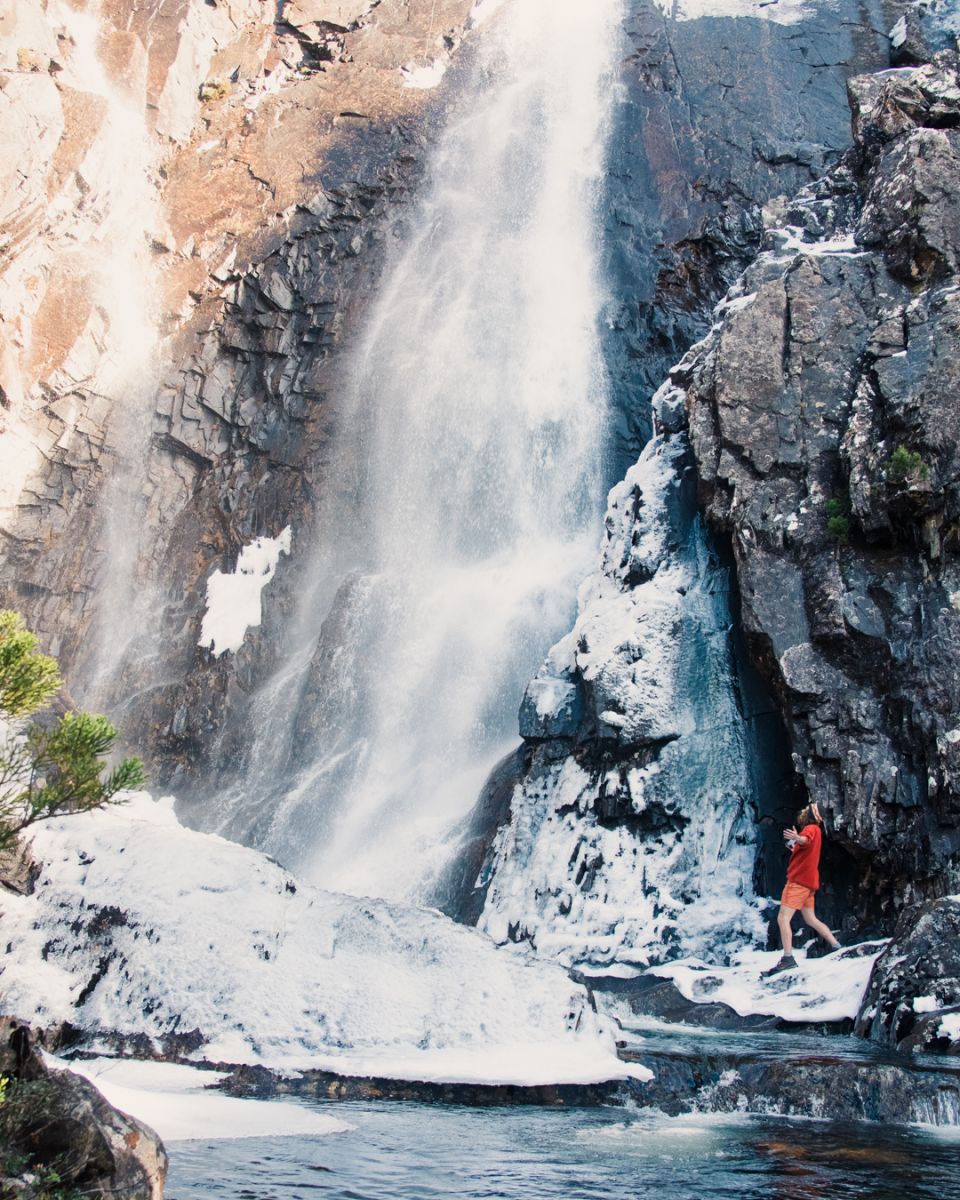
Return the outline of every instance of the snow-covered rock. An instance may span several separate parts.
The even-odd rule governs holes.
[[[800,954],[797,969],[766,979],[762,973],[773,966],[780,957],[779,951],[746,950],[737,954],[729,966],[721,967],[696,959],[680,960],[654,968],[649,972],[672,980],[684,998],[695,1003],[728,1005],[740,1016],[759,1014],[773,1016],[792,1023],[836,1022],[853,1019],[857,1013],[874,964],[886,946],[885,940],[859,945],[824,958],[805,958]]]
[[[704,535],[694,508],[688,442],[681,433],[655,438],[610,497],[599,570],[583,584],[576,627],[552,650],[529,690],[520,713],[524,734],[534,745],[533,764],[513,793],[510,822],[500,830],[482,874],[488,893],[479,926],[499,941],[529,941],[541,955],[589,969],[631,965],[637,969],[680,953],[725,953],[766,936],[754,897],[755,807],[745,713],[730,642],[729,577]]]
[[[594,1015],[587,993],[557,968],[494,946],[487,938],[428,911],[338,896],[303,886],[265,856],[211,835],[185,830],[168,804],[141,794],[122,807],[48,823],[35,833],[34,853],[44,864],[33,895],[3,897],[3,926],[7,950],[2,969],[3,1009],[40,1026],[69,1020],[90,1035],[150,1038],[159,1050],[172,1038],[196,1047],[193,1058],[217,1062],[260,1063],[282,1069],[310,1066],[355,1074],[390,1073],[413,1078],[456,1075],[466,1056],[469,1081],[494,1080],[522,1044],[526,1075],[533,1082],[584,1082],[625,1077],[636,1072],[617,1061],[612,1035]]]
[[[877,962],[857,1015],[856,1033],[891,1049],[945,1053],[960,1056],[960,894],[904,908],[887,950]]]

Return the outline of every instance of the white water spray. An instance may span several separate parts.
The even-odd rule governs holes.
[[[474,80],[436,151],[424,199],[387,275],[357,356],[338,459],[362,464],[352,485],[360,511],[336,513],[336,541],[320,554],[320,576],[345,560],[362,574],[336,600],[320,643],[327,671],[315,681],[325,715],[315,724],[315,748],[295,747],[302,771],[257,839],[328,888],[411,898],[451,851],[443,834],[470,809],[490,768],[517,740],[517,711],[523,690],[551,640],[572,618],[576,587],[591,563],[598,535],[607,390],[597,331],[603,303],[596,234],[619,12],[619,0],[600,0],[589,8],[556,0],[515,0],[489,21],[475,50]]]

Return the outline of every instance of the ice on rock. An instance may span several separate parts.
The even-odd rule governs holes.
[[[498,941],[529,941],[539,954],[589,970],[644,966],[675,955],[734,949],[763,936],[752,884],[756,837],[747,746],[733,673],[727,573],[709,547],[693,503],[688,442],[682,433],[653,440],[623,482],[611,490],[599,570],[581,587],[579,616],[573,631],[554,648],[529,689],[522,713],[526,738],[544,741],[579,734],[609,751],[610,767],[598,767],[598,755],[541,755],[512,795],[511,822],[500,830],[483,875],[489,890],[479,926]],[[563,709],[572,689],[579,689],[584,715],[578,729],[569,729]]]
[[[34,856],[44,864],[33,895],[3,897],[5,955],[2,974],[2,1009],[41,1026],[68,1020],[91,1035],[145,1035],[159,1043],[169,1034],[197,1033],[200,1059],[294,1069],[310,1066],[346,1072],[491,1082],[513,1062],[513,1082],[598,1081],[633,1073],[616,1059],[613,1037],[592,1011],[585,991],[558,969],[523,953],[499,949],[483,936],[432,911],[335,895],[302,885],[266,856],[215,836],[187,830],[178,823],[171,806],[139,794],[127,806],[46,823],[34,836]]]
[[[842,952],[818,959],[808,959],[798,954],[798,968],[773,979],[764,978],[763,972],[773,966],[780,956],[779,952],[750,949],[736,953],[727,967],[720,967],[696,958],[683,959],[655,968],[651,973],[671,980],[685,998],[697,1003],[720,1003],[728,1005],[742,1016],[757,1014],[776,1016],[786,1021],[797,1022],[839,1021],[856,1017],[874,964],[886,945],[886,941],[860,944],[854,952]]]

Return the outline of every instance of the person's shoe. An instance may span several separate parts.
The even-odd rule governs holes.
[[[762,978],[768,978],[776,975],[780,973],[796,969],[797,963],[792,955],[783,955],[777,963],[770,969],[762,973]]]

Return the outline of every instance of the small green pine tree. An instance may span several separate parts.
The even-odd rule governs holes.
[[[142,762],[136,758],[126,758],[110,772],[105,761],[117,738],[117,731],[105,717],[84,712],[70,712],[49,724],[31,722],[24,730],[9,729],[0,739],[0,850],[10,847],[20,832],[35,822],[68,813],[88,811],[116,801],[118,793],[143,787],[146,777]],[[14,721],[32,716],[47,703],[62,685],[56,660],[39,652],[37,636],[25,628],[20,614],[0,610],[0,717]]]
[[[845,546],[848,542],[851,529],[850,508],[849,496],[844,493],[836,493],[826,501],[825,508],[827,534],[834,541]]]
[[[925,480],[929,477],[929,470],[918,451],[911,451],[899,444],[887,460],[884,467],[885,475],[888,482],[897,483],[905,482],[911,475]]]

